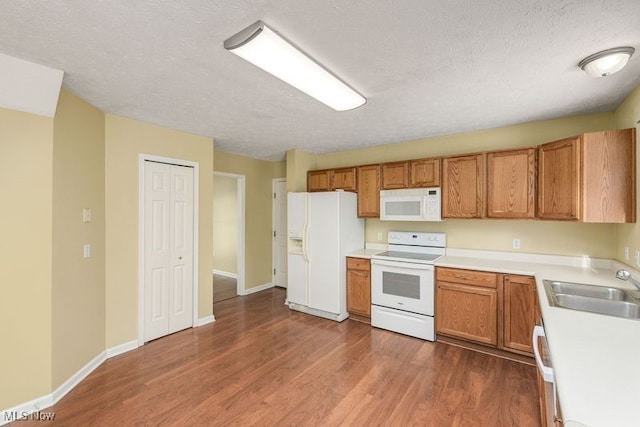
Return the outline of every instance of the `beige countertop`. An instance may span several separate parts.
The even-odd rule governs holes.
[[[542,283],[543,279],[560,280],[630,289],[635,289],[632,284],[615,279],[615,270],[625,268],[638,275],[638,271],[612,260],[593,259],[586,257],[571,257],[448,249],[447,255],[436,262],[436,266],[450,267],[536,276],[538,296],[563,415],[566,425],[607,426],[640,426],[640,416],[638,409],[640,402],[640,321],[583,312],[550,306]]]
[[[383,252],[386,251],[386,248],[375,248],[367,247],[347,254],[346,256],[349,257],[368,259],[371,259],[372,256]]]

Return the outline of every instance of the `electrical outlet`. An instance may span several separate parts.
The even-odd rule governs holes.
[[[513,239],[512,242],[512,248],[515,249],[520,249],[521,247],[521,243],[520,239]]]
[[[91,256],[91,245],[89,244],[85,244],[83,247],[83,257],[86,258],[90,258]]]
[[[377,235],[377,239],[378,241],[382,241],[383,235],[383,233],[382,232],[378,232]]]
[[[640,268],[640,250],[636,250],[635,253],[635,257],[636,267]]]
[[[628,261],[629,261],[630,257],[629,247],[624,247],[624,259]]]

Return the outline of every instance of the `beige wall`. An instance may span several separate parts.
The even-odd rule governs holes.
[[[107,114],[105,119],[106,232],[106,348],[137,340],[138,314],[138,167],[141,153],[199,162],[199,270],[198,274],[199,288],[199,306],[198,313],[201,318],[212,314],[212,282],[211,278],[213,253],[212,200],[213,140],[208,138]]]
[[[315,156],[308,153],[303,157],[300,152],[289,151],[287,158],[293,157],[296,164],[287,170],[288,180],[291,172],[296,182],[289,185],[300,192],[306,177],[304,167],[315,164],[318,169],[419,158],[532,146],[584,132],[615,128],[615,118],[613,113],[600,113],[524,124],[475,132],[425,139]],[[408,222],[386,222],[368,218],[366,222],[366,241],[371,242],[385,242],[389,230],[443,231],[447,233],[449,247],[461,248],[512,251],[512,238],[521,239],[521,252],[542,253],[568,255],[587,255],[595,257],[614,257],[616,249],[615,225],[570,223],[554,221],[516,220],[507,221],[489,220],[449,220],[442,223]]]
[[[52,193],[53,119],[0,108],[0,198],[2,205],[0,212],[0,347],[0,410],[5,409],[47,394],[51,392],[51,325]]]
[[[637,268],[634,257],[635,251],[640,251],[640,225],[637,221],[635,224],[623,224],[617,225],[617,243],[615,257],[622,262]],[[615,113],[616,127],[622,129],[636,127],[637,138],[640,138],[640,86],[638,86],[625,100]],[[636,213],[640,218],[640,150],[636,141],[636,188],[637,192],[636,197],[637,208]],[[624,258],[624,247],[628,247],[630,251],[630,260]]]
[[[230,177],[219,175],[214,175],[213,198],[213,248],[214,252],[213,263],[213,268],[222,272],[237,274],[237,250],[239,215],[238,209],[237,186],[237,178]]]
[[[104,241],[105,237],[104,148],[104,113],[70,93],[62,91],[54,123],[53,164],[53,243],[52,298],[52,342],[53,390],[59,386],[105,349],[105,288]],[[91,208],[91,223],[83,223],[82,208]],[[83,259],[83,244],[91,244],[91,258]]]
[[[272,238],[271,234],[272,226],[272,179],[283,177],[285,170],[283,162],[268,162],[216,151],[214,161],[214,171],[232,173],[245,176],[245,184],[246,188],[245,203],[245,289],[272,283]]]
[[[287,188],[288,192],[302,192],[306,191],[307,183],[307,171],[321,168],[318,164],[318,156],[300,150],[294,149],[286,152],[286,166]],[[356,161],[355,159],[351,159],[351,161]],[[363,164],[361,163],[352,163],[355,164]]]

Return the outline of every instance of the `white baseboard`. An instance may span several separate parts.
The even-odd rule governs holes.
[[[10,422],[17,421],[25,418],[30,414],[40,411],[53,405],[53,394],[49,394],[47,395],[30,401],[5,410],[0,411],[0,426],[7,424]]]
[[[202,318],[198,319],[197,323],[193,326],[198,327],[203,326],[207,324],[215,322],[215,318],[213,314],[212,315],[206,316]]]
[[[219,270],[213,269],[213,273],[219,275],[226,277],[237,279],[237,273],[228,272]]]
[[[55,390],[52,394],[53,396],[53,404],[55,404],[74,388],[79,383],[85,378],[106,360],[106,351],[104,351],[89,362]]]
[[[138,340],[134,340],[129,342],[110,348],[106,350],[106,358],[108,359],[138,348]]]
[[[271,282],[249,288],[245,288],[245,294],[243,295],[248,295],[254,293],[274,287],[274,284]]]
[[[21,419],[28,419],[29,415],[55,405],[59,401],[84,379],[97,368],[107,359],[134,349],[138,347],[137,339],[108,349],[100,353],[55,390],[51,393],[28,402],[0,411],[0,426],[4,425],[10,422],[17,421]]]

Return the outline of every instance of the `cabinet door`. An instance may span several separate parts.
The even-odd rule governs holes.
[[[410,162],[410,178],[409,187],[436,187],[440,186],[440,166],[441,158],[432,158],[428,159],[414,160]]]
[[[583,204],[583,222],[591,222],[623,223],[636,221],[636,182],[635,177],[636,161],[636,130],[632,128],[622,130],[588,133],[583,135],[583,192],[582,196]]]
[[[357,182],[358,204],[358,217],[367,217],[376,218],[380,216],[380,165],[369,165],[365,166],[361,166],[357,168]]]
[[[398,162],[382,164],[382,189],[395,189],[408,188],[409,184],[409,164],[406,162]]]
[[[535,148],[487,153],[487,216],[491,218],[535,218]]]
[[[505,275],[504,280],[503,301],[504,325],[503,344],[505,348],[515,350],[533,355],[533,348],[531,340],[532,332],[536,323],[537,303],[536,286],[534,277],[511,275]]]
[[[497,291],[493,289],[445,282],[438,282],[437,286],[435,319],[436,323],[436,333],[447,335],[493,346],[497,346]]]
[[[356,176],[356,167],[350,168],[333,169],[331,176],[331,181],[330,190],[342,189],[346,191],[357,191],[356,184],[357,179]]]
[[[484,215],[484,170],[485,158],[484,154],[471,155],[456,157],[444,158],[443,161],[442,191],[443,195],[443,217],[448,218],[482,218]]]
[[[331,178],[332,170],[319,170],[315,171],[307,171],[307,191],[309,192],[330,191]]]
[[[581,193],[581,187],[580,137],[574,137],[541,145],[538,149],[538,217],[544,219],[567,220],[575,220],[580,219]]]
[[[370,272],[362,270],[355,270],[349,269],[347,272],[347,309],[349,313],[358,314],[363,316],[370,317],[371,301]]]

